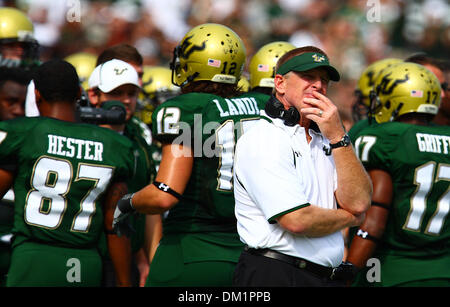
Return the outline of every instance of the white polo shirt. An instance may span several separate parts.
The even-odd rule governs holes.
[[[319,133],[309,129],[312,140],[308,145],[304,128],[298,125],[291,127],[284,125],[283,120],[266,117],[261,119],[238,140],[235,152],[234,175],[235,212],[237,219],[237,229],[242,242],[253,248],[269,248],[285,254],[306,259],[318,264],[330,267],[336,267],[341,263],[344,251],[343,237],[340,231],[323,237],[315,238],[292,234],[278,225],[275,218],[281,215],[308,205],[314,205],[324,208],[337,209],[334,193],[337,187],[337,178],[334,161],[332,155],[326,155],[323,149],[324,145],[328,147],[329,141]],[[266,116],[263,111],[261,115]]]

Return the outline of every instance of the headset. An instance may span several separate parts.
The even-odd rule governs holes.
[[[288,108],[290,109],[285,109],[283,104],[272,94],[267,102],[264,110],[269,117],[275,118],[279,118],[283,120],[285,125],[290,126],[290,127],[295,126],[299,122],[300,118],[300,114],[298,110],[292,106]],[[316,123],[312,120],[310,128],[317,132],[320,132],[320,130]],[[331,148],[324,145],[323,150],[327,156],[331,156]]]
[[[296,108],[292,106],[286,110],[281,102],[272,94],[267,102],[265,107],[265,111],[267,115],[273,118],[279,118],[284,120],[284,124],[291,127],[296,125],[300,119],[300,114]]]
[[[79,114],[79,118],[82,122],[94,124],[124,124],[126,121],[126,109],[120,101],[110,100],[111,101],[106,101],[102,104],[101,108],[95,108],[87,106],[88,107],[79,106],[78,110]]]

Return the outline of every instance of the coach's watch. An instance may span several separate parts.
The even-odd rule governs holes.
[[[345,134],[339,142],[332,144],[330,144],[330,148],[333,149],[341,147],[346,147],[351,144],[351,140],[347,133]]]

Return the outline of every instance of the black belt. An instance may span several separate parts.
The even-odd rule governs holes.
[[[291,265],[297,268],[303,269],[322,277],[326,278],[333,279],[334,275],[335,268],[327,267],[308,261],[308,260],[283,254],[279,252],[269,249],[256,249],[245,246],[244,250],[253,255],[258,255],[282,261]]]

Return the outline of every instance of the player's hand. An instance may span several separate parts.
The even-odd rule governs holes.
[[[338,267],[334,269],[333,274],[331,279],[334,280],[338,280],[345,281],[347,285],[350,285],[351,283],[355,278],[360,270],[360,269],[353,265],[352,263],[348,262],[342,262]]]
[[[114,214],[113,222],[112,224],[113,232],[117,234],[119,237],[123,235],[130,237],[135,230],[130,226],[129,220],[130,216],[135,213],[135,209],[133,208],[131,200],[134,194],[127,194],[120,199],[117,203]]]

